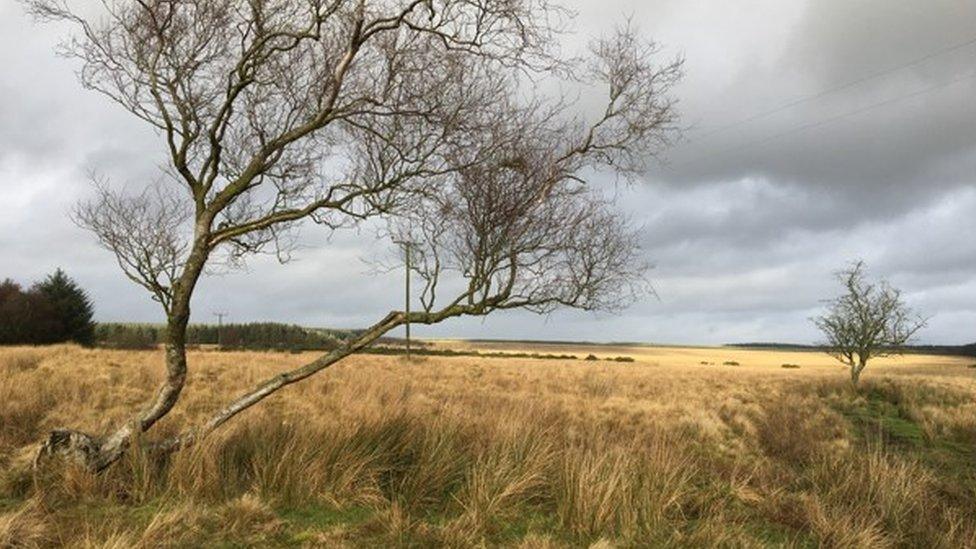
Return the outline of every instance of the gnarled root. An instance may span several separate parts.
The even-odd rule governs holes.
[[[33,468],[37,469],[45,459],[53,457],[60,457],[69,462],[74,463],[95,473],[105,467],[101,440],[81,431],[66,429],[59,429],[51,432],[46,440],[40,445],[33,459]]]

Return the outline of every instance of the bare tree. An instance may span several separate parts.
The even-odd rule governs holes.
[[[845,289],[844,293],[828,302],[828,311],[813,321],[826,337],[825,347],[828,353],[841,362],[849,366],[852,384],[856,386],[864,369],[870,359],[898,354],[914,335],[926,325],[926,319],[915,315],[903,302],[900,291],[883,280],[876,283],[867,280],[863,262],[859,261],[837,274]]]
[[[319,372],[405,322],[431,324],[450,318],[519,307],[545,312],[559,306],[596,310],[621,306],[639,286],[642,269],[635,250],[636,237],[607,201],[587,188],[585,176],[601,171],[633,176],[676,135],[677,116],[670,90],[681,74],[681,59],[655,64],[656,49],[627,26],[593,44],[588,60],[565,59],[556,52],[557,38],[570,14],[547,0],[103,0],[98,14],[85,16],[59,0],[25,0],[28,9],[40,19],[72,22],[79,31],[62,49],[81,63],[81,84],[107,96],[161,134],[167,158],[167,186],[132,197],[118,195],[102,184],[97,199],[80,207],[77,219],[115,253],[125,274],[149,290],[166,312],[165,378],[151,402],[114,431],[102,437],[68,429],[53,432],[37,455],[65,454],[97,472],[119,459],[135,435],[147,431],[177,403],[187,375],[185,337],[194,287],[208,264],[222,259],[234,264],[254,253],[273,252],[286,259],[293,229],[309,219],[333,231],[376,216],[386,220],[392,232],[417,243],[415,272],[427,283],[420,312],[393,311],[344,346],[302,367],[277,375],[217,410],[208,421],[157,445],[169,449],[184,447],[281,388]],[[551,80],[572,84],[576,90],[604,89],[609,95],[598,115],[587,117],[569,95],[542,94],[539,82]]]

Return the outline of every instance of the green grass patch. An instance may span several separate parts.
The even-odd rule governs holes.
[[[504,546],[511,544],[516,545],[518,541],[522,540],[530,534],[543,534],[552,536],[565,541],[570,541],[569,533],[561,531],[555,513],[539,509],[526,509],[516,516],[500,522],[497,531],[493,532],[492,541]]]
[[[925,434],[921,427],[904,414],[893,394],[871,386],[859,398],[840,406],[839,410],[850,422],[858,439],[866,441],[878,441],[886,445],[892,445],[915,449],[922,447],[926,444]]]
[[[766,521],[748,522],[743,529],[762,546],[767,547],[816,548],[820,546],[815,537],[810,533],[797,530],[788,526]]]
[[[839,411],[850,421],[857,439],[867,443],[880,443],[892,451],[904,453],[916,459],[938,473],[940,477],[949,478],[969,486],[976,492],[976,477],[973,473],[972,463],[976,462],[976,448],[968,441],[942,437],[929,437],[919,424],[912,419],[903,401],[901,392],[895,387],[885,385],[869,386],[859,399],[838,406]],[[944,405],[960,405],[959,395],[943,391],[934,386],[917,392],[925,402],[938,402]]]
[[[360,506],[354,506],[343,508],[338,508],[330,506],[308,506],[306,507],[292,507],[276,509],[278,516],[292,527],[299,530],[321,530],[340,525],[357,525],[368,521],[374,514],[374,510]]]

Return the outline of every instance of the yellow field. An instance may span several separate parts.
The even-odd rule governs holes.
[[[54,466],[33,475],[22,467],[31,447],[49,429],[65,426],[104,433],[148,398],[162,370],[160,352],[89,350],[74,347],[0,348],[0,545],[119,547],[144,546],[441,546],[582,547],[591,546],[976,546],[976,370],[967,359],[913,355],[869,364],[860,394],[850,390],[844,368],[818,353],[706,348],[488,344],[438,341],[435,347],[635,358],[635,362],[425,356],[412,362],[389,356],[358,355],[257,405],[202,444],[162,461],[139,451],[100,477]],[[190,354],[190,376],[182,401],[148,438],[174,433],[269,375],[308,360],[313,354],[196,351]]]
[[[794,377],[801,373],[812,375],[833,375],[847,368],[825,353],[806,351],[759,350],[724,347],[640,346],[616,345],[581,345],[562,343],[473,342],[461,340],[430,340],[431,345],[436,349],[447,348],[459,350],[510,352],[531,352],[545,354],[568,354],[583,358],[591,353],[601,359],[623,356],[633,357],[640,364],[680,370],[707,362],[713,365],[722,365],[726,362],[739,362],[742,370],[752,373],[779,373]],[[921,355],[913,354],[872,360],[868,375],[925,375],[931,377],[963,377],[971,381],[976,380],[976,372],[966,367],[976,362],[973,358],[932,355]],[[802,368],[787,372],[781,372],[783,364],[796,364]]]

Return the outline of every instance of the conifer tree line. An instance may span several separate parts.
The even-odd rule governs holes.
[[[94,307],[86,292],[59,267],[54,273],[26,289],[9,278],[0,283],[0,344],[48,344],[72,341],[87,346],[95,344]]]
[[[87,346],[101,346],[126,349],[153,348],[165,339],[165,325],[121,323],[94,323],[94,306],[87,293],[60,268],[44,279],[26,288],[9,277],[0,283],[0,345],[37,345],[74,342]],[[218,325],[192,324],[187,329],[187,343],[198,345],[220,345],[225,348],[270,349],[294,350],[303,349],[329,350],[357,332],[306,328],[295,325],[265,322]]]
[[[335,330],[308,328],[296,325],[268,322],[227,323],[221,327],[210,324],[192,324],[188,326],[186,338],[189,345],[219,345],[223,348],[240,349],[321,350],[331,350],[346,339],[356,334],[355,330]],[[161,324],[99,323],[96,329],[96,341],[101,345],[112,348],[135,349],[152,348],[166,340],[166,326]]]

